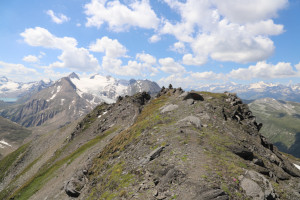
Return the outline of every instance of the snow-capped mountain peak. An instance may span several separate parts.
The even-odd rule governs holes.
[[[278,85],[276,84],[270,83],[266,83],[262,81],[259,82],[250,84],[249,90],[250,89],[263,89],[267,87],[273,87]]]
[[[71,79],[79,79],[79,76],[74,72],[72,72],[68,77]]]
[[[90,77],[86,77],[76,78],[73,74],[73,76],[69,75],[70,79],[77,89],[82,92],[91,94],[106,101],[107,103],[111,103],[115,101],[118,96],[132,95],[138,92],[147,91],[145,92],[155,93],[159,92],[160,88],[156,83],[146,80],[138,80],[131,79],[130,81],[124,80],[119,80],[111,76],[105,76],[98,74],[96,74]]]

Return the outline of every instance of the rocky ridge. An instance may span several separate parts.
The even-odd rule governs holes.
[[[146,93],[140,93],[133,96],[120,97],[115,104],[102,104],[98,106],[82,120],[47,135],[47,138],[40,137],[33,141],[20,155],[22,162],[16,160],[14,165],[9,166],[4,172],[5,176],[2,180],[0,186],[2,199],[39,199],[43,198],[56,199],[197,199],[300,199],[299,179],[300,173],[295,164],[299,165],[299,160],[282,153],[259,133],[262,125],[257,122],[248,107],[236,95],[229,93],[217,94],[205,92],[185,92],[180,88],[171,87],[162,89],[155,99]],[[36,149],[41,147],[40,143],[47,140],[47,144],[51,146],[51,138],[56,137],[61,139],[55,141],[55,148],[48,148],[46,156],[40,157],[44,151],[37,152]]]

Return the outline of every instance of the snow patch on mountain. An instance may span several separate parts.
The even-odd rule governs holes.
[[[0,140],[0,148],[11,147],[13,146],[11,145],[4,140]]]
[[[126,94],[126,91],[128,86],[126,85],[120,84],[117,79],[114,78],[109,76],[102,76],[98,74],[89,78],[83,77],[85,78],[76,78],[78,77],[71,78],[71,80],[78,89],[83,92],[91,94],[103,99],[109,100],[114,99],[118,96],[121,95],[121,96]]]

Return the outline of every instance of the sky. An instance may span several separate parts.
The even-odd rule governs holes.
[[[300,0],[294,0],[118,0],[28,0],[24,1],[16,0],[0,0],[0,75],[19,82],[28,82],[48,78],[55,80],[74,72],[82,76],[88,76],[95,74],[109,75],[121,79],[149,79],[157,82],[162,86],[171,83],[175,86],[180,86],[184,88],[192,88],[203,84],[231,82],[246,84],[262,81],[270,83],[300,83]]]

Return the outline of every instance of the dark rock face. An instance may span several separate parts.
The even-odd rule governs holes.
[[[6,110],[2,111],[1,115],[6,118],[8,118],[15,122],[16,122],[26,127],[34,126],[38,126],[42,124],[43,124],[43,122],[49,119],[54,117],[58,112],[61,112],[59,110],[53,111],[55,110],[49,110],[45,112],[41,113],[40,112],[48,109],[49,105],[47,101],[43,99],[37,100],[39,99],[32,99],[34,100],[30,101],[23,105],[18,107],[18,108],[10,110]]]
[[[241,99],[240,99],[235,95],[229,93],[225,93],[228,97],[225,101],[230,103],[231,106],[223,110],[224,119],[226,120],[226,119],[230,118],[235,120],[241,124],[243,124],[247,126],[248,130],[249,133],[253,133],[253,129],[255,130],[254,133],[256,133],[257,134],[260,129],[261,129],[262,125],[261,123],[257,123],[255,118],[252,113],[249,109],[248,105],[242,103]]]
[[[248,160],[252,161],[254,157],[254,156],[253,152],[252,152],[245,148],[237,146],[233,146],[232,148],[231,146],[231,151],[235,154],[246,160]]]
[[[191,99],[198,101],[204,101],[204,98],[199,94],[191,92],[190,92],[182,99],[186,100]]]

